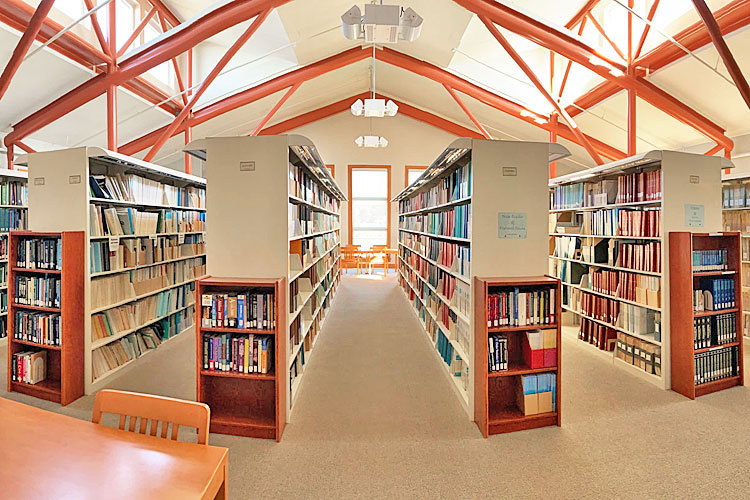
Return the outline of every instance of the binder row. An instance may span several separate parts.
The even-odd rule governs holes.
[[[727,269],[728,257],[727,249],[719,249],[715,250],[692,250],[692,268],[693,272],[722,271]]]
[[[618,333],[616,343],[616,347],[615,351],[616,357],[627,363],[637,367],[650,374],[661,376],[661,348],[653,344],[638,339],[623,333]]]
[[[722,186],[722,204],[723,208],[735,208],[750,207],[750,189],[748,189],[746,181],[738,180]]]
[[[733,278],[704,278],[700,278],[699,289],[694,290],[693,310],[697,312],[706,311],[714,311],[735,308],[735,286]]]
[[[661,243],[657,241],[644,243],[628,243],[615,241],[617,256],[616,266],[634,270],[661,273]]]
[[[37,269],[62,270],[62,240],[59,238],[39,239],[23,238],[18,243],[16,261],[16,267],[28,269]]]
[[[424,209],[469,197],[472,191],[472,169],[470,161],[469,163],[456,169],[455,171],[441,178],[437,185],[424,192],[420,192],[409,198],[399,202],[399,208],[401,213]]]
[[[701,353],[695,354],[695,384],[700,385],[725,378],[733,377],[738,375],[738,346],[732,346]]]
[[[550,288],[528,291],[522,291],[518,288],[487,294],[487,326],[493,328],[507,326],[522,326],[531,325],[554,324],[556,320],[555,289]]]
[[[401,223],[401,228],[428,233],[433,235],[464,238],[471,238],[471,204],[453,207],[445,211],[403,217]]]
[[[606,294],[632,301],[644,303],[648,302],[647,293],[651,292],[658,295],[661,291],[660,279],[656,277],[636,274],[624,271],[616,271],[601,269],[588,272],[591,277],[592,289],[597,292]]]
[[[56,277],[36,277],[20,276],[16,275],[15,280],[15,303],[19,304],[39,307],[60,308],[61,280]]]
[[[20,311],[16,311],[14,318],[14,330],[13,335],[15,339],[46,345],[57,346],[61,346],[61,318],[59,314],[53,314],[37,312]]]
[[[331,197],[327,192],[320,187],[318,180],[307,172],[303,167],[289,163],[289,195],[317,205],[331,211],[338,212],[339,206],[339,201],[335,198]]]
[[[600,350],[609,351],[613,351],[615,347],[615,341],[618,335],[617,331],[612,328],[605,326],[585,318],[581,318],[578,335],[578,339],[593,345]]]
[[[203,370],[249,374],[253,373],[266,374],[273,372],[273,337],[252,335],[237,336],[228,334],[216,335],[210,335],[204,334],[202,341]]]
[[[202,326],[216,328],[264,329],[271,330],[275,329],[276,318],[275,313],[275,302],[273,293],[232,293],[228,294],[203,294],[201,298]]]
[[[694,349],[700,349],[735,342],[737,341],[736,316],[733,312],[718,315],[694,318]]]

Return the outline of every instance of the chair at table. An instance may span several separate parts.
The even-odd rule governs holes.
[[[356,268],[356,274],[358,275],[362,264],[362,260],[358,253],[360,245],[346,245],[341,247],[342,255],[341,265],[342,269],[347,269]]]
[[[92,423],[101,424],[103,413],[119,415],[119,429],[142,434],[177,440],[180,426],[195,428],[198,433],[197,444],[207,444],[210,419],[210,409],[207,404],[160,396],[115,390],[104,389],[99,391],[96,395],[92,417]],[[126,417],[129,421],[126,430]],[[161,423],[161,429],[159,433],[159,423]],[[169,434],[170,423],[172,428]]]
[[[388,248],[387,245],[372,245],[370,249],[374,252],[371,258],[370,264],[372,267],[376,267],[381,266],[384,270],[384,275],[387,275],[389,257],[385,250]]]

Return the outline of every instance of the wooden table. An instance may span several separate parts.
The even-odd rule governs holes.
[[[109,428],[0,398],[0,456],[4,457],[0,472],[0,497],[17,499],[148,499],[227,499],[226,477],[228,452],[226,448],[173,441]]]
[[[398,255],[398,250],[389,248],[379,249],[381,250],[364,249],[362,250],[358,249],[354,252],[358,255],[367,263],[367,274],[373,274],[372,266],[372,262],[377,256],[382,255],[384,259],[384,275],[387,275],[389,267],[389,255]],[[394,271],[396,268],[395,261],[394,263]]]

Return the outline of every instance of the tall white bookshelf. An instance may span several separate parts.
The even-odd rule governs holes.
[[[552,179],[550,185],[549,267],[551,275],[562,278],[562,308],[569,323],[578,327],[578,338],[591,344],[591,351],[609,360],[618,367],[664,389],[670,389],[670,336],[668,236],[671,231],[715,232],[721,230],[721,169],[732,165],[722,158],[669,151],[652,151],[625,159]],[[610,316],[605,307],[617,308],[618,314]],[[658,221],[658,225],[645,222],[640,226],[639,220]]]
[[[205,161],[208,185],[207,206],[211,212],[212,222],[206,233],[209,250],[207,257],[207,274],[215,278],[287,278],[286,344],[286,371],[276,370],[286,396],[287,419],[291,412],[303,382],[305,370],[333,301],[340,279],[340,205],[346,198],[326,167],[313,143],[304,137],[296,135],[209,138],[192,142],[185,151]],[[300,224],[299,214],[310,223]],[[304,177],[306,189],[299,188]]]
[[[29,209],[30,229],[41,232],[84,231],[86,253],[81,256],[85,273],[84,290],[85,329],[84,359],[85,393],[90,394],[108,385],[114,378],[138,367],[140,360],[182,333],[192,329],[195,317],[194,300],[195,280],[205,275],[205,183],[204,179],[99,148],[83,147],[74,149],[35,153],[22,157],[21,163],[29,167]],[[108,195],[93,188],[89,180],[118,175],[132,182],[130,192]],[[103,335],[97,335],[103,321],[109,321],[110,327]],[[114,218],[102,221],[100,214],[108,211]]]
[[[438,362],[470,419],[474,419],[474,368],[475,338],[474,278],[543,276],[547,270],[547,204],[548,162],[567,157],[569,152],[558,144],[485,140],[462,138],[451,143],[425,171],[422,175],[393,199],[399,206],[399,282],[421,324]],[[430,217],[448,217],[451,211],[460,213],[466,230],[447,232],[436,226],[426,225]],[[461,186],[451,194],[427,195],[452,177]],[[444,254],[430,252],[430,245],[437,246],[455,245]],[[454,252],[466,258],[445,259]],[[444,292],[449,292],[455,282],[455,288],[450,299]]]
[[[742,327],[744,338],[750,338],[750,173],[731,173],[722,175],[722,222],[724,231],[739,231],[741,235],[741,272],[742,294]]]
[[[0,345],[6,344],[8,334],[7,329],[8,299],[7,295],[8,285],[9,266],[8,262],[9,230],[26,230],[28,221],[27,185],[28,173],[24,170],[0,169]]]

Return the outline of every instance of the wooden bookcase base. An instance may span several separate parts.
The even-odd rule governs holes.
[[[695,387],[695,397],[697,397],[716,392],[733,387],[743,385],[740,376],[734,376],[699,385]]]
[[[500,413],[490,414],[488,424],[488,435],[513,432],[549,426],[560,426],[559,419],[557,412],[546,413],[526,416],[515,407],[511,407]]]

